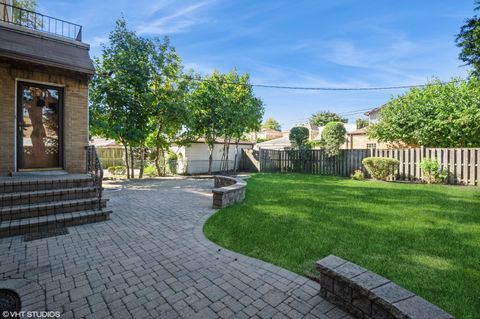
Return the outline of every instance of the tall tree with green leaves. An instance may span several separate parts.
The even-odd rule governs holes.
[[[310,124],[313,125],[320,127],[325,126],[327,123],[332,122],[338,122],[347,123],[348,119],[341,116],[336,113],[328,111],[321,111],[314,114],[312,114],[309,120]]]
[[[221,136],[223,132],[223,120],[222,122],[224,108],[227,103],[223,89],[223,77],[216,69],[211,75],[204,78],[197,85],[190,98],[190,101],[192,109],[192,119],[193,117],[192,127],[194,131],[204,138],[209,150],[209,155],[208,174],[211,174],[212,170],[213,152],[217,138]]]
[[[379,113],[379,122],[369,127],[369,136],[383,142],[394,144],[412,146],[441,147],[480,147],[480,82],[479,78],[472,76],[468,80],[454,79],[450,82],[445,84],[438,80],[434,80],[421,88],[414,88],[402,95],[392,98]]]
[[[461,27],[460,32],[457,36],[456,40],[457,46],[461,48],[461,51],[458,58],[467,64],[473,67],[472,74],[476,76],[480,76],[480,16],[474,15],[473,17],[466,20],[465,24]],[[476,4],[475,11],[480,11],[480,1],[477,0],[475,3]]]
[[[268,117],[262,125],[263,128],[265,128],[277,131],[281,131],[281,127],[280,123],[273,118],[272,117]]]
[[[192,117],[190,113],[189,95],[194,83],[192,74],[184,74],[180,58],[173,47],[172,47],[167,36],[163,40],[157,39],[153,40],[154,49],[151,57],[152,69],[151,92],[153,97],[150,124],[153,129],[147,140],[147,145],[153,149],[154,161],[158,175],[165,175],[166,171],[166,155],[170,149],[172,144],[181,145],[186,145],[193,139],[191,127]]]
[[[151,75],[150,58],[152,50],[152,43],[146,39],[140,38],[135,32],[127,30],[127,24],[123,18],[116,21],[114,30],[109,34],[109,43],[103,47],[101,58],[94,59],[96,73],[90,84],[90,127],[93,134],[116,140],[124,146],[127,166],[130,170],[126,177],[134,177],[134,158],[133,151],[134,147],[144,147],[146,139],[151,130],[149,119],[151,115],[152,95],[150,91],[150,82]]]

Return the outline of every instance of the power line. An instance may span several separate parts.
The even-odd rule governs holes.
[[[441,85],[458,82],[460,80],[456,80],[445,82],[431,83],[427,84],[411,85],[396,86],[378,87],[313,87],[291,86],[274,85],[262,84],[247,84],[234,82],[222,81],[217,81],[208,79],[200,78],[196,78],[188,76],[168,75],[164,75],[168,77],[173,77],[179,79],[183,79],[192,80],[198,82],[210,82],[226,84],[231,85],[236,85],[252,87],[267,88],[275,89],[296,90],[324,91],[364,91],[387,90],[407,89],[416,88],[420,88],[425,87],[431,85]]]

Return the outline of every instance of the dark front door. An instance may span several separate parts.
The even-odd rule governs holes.
[[[26,169],[49,169],[62,167],[62,136],[63,92],[62,88],[29,83],[19,82],[17,96],[17,162],[19,170]]]

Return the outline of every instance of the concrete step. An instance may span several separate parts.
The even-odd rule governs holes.
[[[19,205],[24,205],[49,202],[69,200],[75,199],[92,198],[97,196],[96,189],[92,185],[87,187],[81,187],[61,189],[54,189],[26,192],[4,193],[0,193],[0,208]]]
[[[28,233],[38,232],[40,229],[53,227],[65,227],[96,222],[108,220],[112,211],[103,209],[101,210],[87,210],[72,212],[62,213],[37,217],[3,221],[0,222],[0,237],[16,236]]]
[[[35,177],[4,177],[0,178],[0,194],[10,193],[29,192],[45,190],[62,189],[70,188],[89,187],[94,186],[94,181],[88,174],[68,174],[66,175],[43,176]]]
[[[82,199],[78,199],[39,203],[4,207],[0,208],[0,221],[40,217],[43,216],[60,214],[86,210],[94,210],[99,208],[98,198],[84,198]],[[102,199],[101,207],[105,209],[106,205],[107,199]]]

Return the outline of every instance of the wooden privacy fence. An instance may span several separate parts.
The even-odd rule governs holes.
[[[413,181],[422,179],[423,172],[420,167],[421,161],[425,158],[437,159],[441,168],[449,172],[447,182],[453,184],[480,185],[480,169],[479,165],[480,155],[480,148],[425,148],[396,149],[363,149],[341,150],[339,156],[327,157],[323,149],[301,151],[293,150],[271,150],[261,149],[260,151],[244,150],[240,166],[243,170],[266,172],[300,172],[312,174],[344,176],[350,176],[356,169],[366,172],[361,161],[366,157],[385,157],[397,159],[400,163],[396,176],[396,180],[408,180]]]

